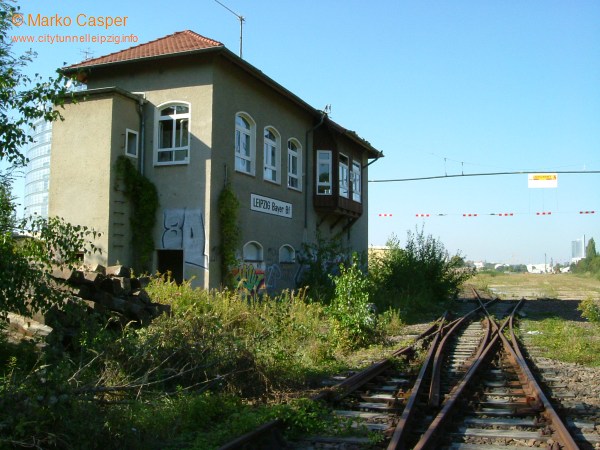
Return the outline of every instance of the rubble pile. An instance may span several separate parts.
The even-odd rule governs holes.
[[[168,305],[153,303],[144,288],[149,283],[149,278],[145,277],[135,278],[131,276],[131,271],[128,267],[120,265],[105,267],[100,264],[93,267],[76,270],[55,268],[52,275],[56,282],[59,289],[66,290],[79,300],[87,304],[89,310],[101,313],[110,312],[117,315],[123,325],[132,322],[142,325],[147,325],[156,317],[163,313],[169,313],[171,309]],[[58,323],[67,328],[72,325],[66,317],[61,308],[54,308],[46,314],[34,314],[32,318],[26,318],[13,314],[9,315],[9,325],[12,330],[29,337],[35,336],[46,337]]]

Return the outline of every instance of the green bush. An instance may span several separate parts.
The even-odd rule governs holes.
[[[340,275],[332,278],[335,285],[335,295],[328,309],[329,314],[333,319],[333,330],[338,346],[345,348],[352,349],[366,346],[372,342],[377,329],[376,315],[373,306],[370,302],[370,295],[371,287],[368,277],[360,270],[358,258],[355,253],[350,267],[340,266]]]
[[[441,242],[430,236],[426,236],[422,232],[408,233],[406,246],[402,248],[398,239],[394,235],[387,242],[388,249],[381,255],[371,257],[369,263],[369,273],[373,288],[373,300],[380,310],[392,308],[399,309],[402,317],[406,318],[423,313],[434,313],[443,306],[446,301],[457,295],[462,284],[473,275],[473,270],[463,266],[461,257],[457,255],[450,257]]]
[[[593,300],[590,296],[582,301],[578,307],[579,310],[582,311],[582,316],[591,322],[596,324],[600,324],[600,303]]]

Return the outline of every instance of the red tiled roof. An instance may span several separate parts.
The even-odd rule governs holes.
[[[155,57],[180,53],[196,51],[216,47],[223,47],[223,43],[207,38],[189,30],[185,30],[142,44],[117,52],[107,55],[91,59],[65,67],[64,70],[70,70],[94,66]]]

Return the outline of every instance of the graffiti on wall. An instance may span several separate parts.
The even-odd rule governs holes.
[[[265,288],[265,271],[255,268],[255,266],[251,264],[244,264],[238,268],[233,270],[234,279],[239,291],[247,293],[253,296],[264,292]]]
[[[163,249],[173,249],[184,250],[185,264],[191,265],[205,269],[208,269],[208,257],[205,250],[206,246],[206,241],[204,217],[202,211],[198,209],[185,209],[165,209],[163,212],[163,223],[164,229],[161,240]]]
[[[275,264],[268,265],[265,270],[265,280],[266,288],[269,293],[275,293],[284,289],[294,289],[296,286],[296,273],[298,270],[298,265],[294,263],[273,263]]]

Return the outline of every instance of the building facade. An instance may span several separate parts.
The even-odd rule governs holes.
[[[77,76],[88,88],[76,94],[77,102],[67,101],[62,114],[65,120],[55,125],[52,143],[50,214],[60,216],[71,222],[89,226],[103,233],[97,242],[103,254],[90,256],[89,262],[132,264],[135,255],[130,243],[136,231],[130,228],[131,206],[124,196],[115,169],[116,160],[123,154],[156,186],[160,204],[154,232],[153,270],[172,272],[177,279],[193,279],[196,285],[208,288],[218,287],[222,280],[218,199],[225,185],[230,185],[239,202],[240,246],[238,256],[243,277],[274,291],[294,286],[300,272],[298,256],[304,244],[316,242],[318,236],[325,239],[339,238],[345,248],[360,252],[367,251],[368,163],[384,155],[364,140],[334,122],[217,42],[187,30],[132,48],[64,68],[65,74]]]

